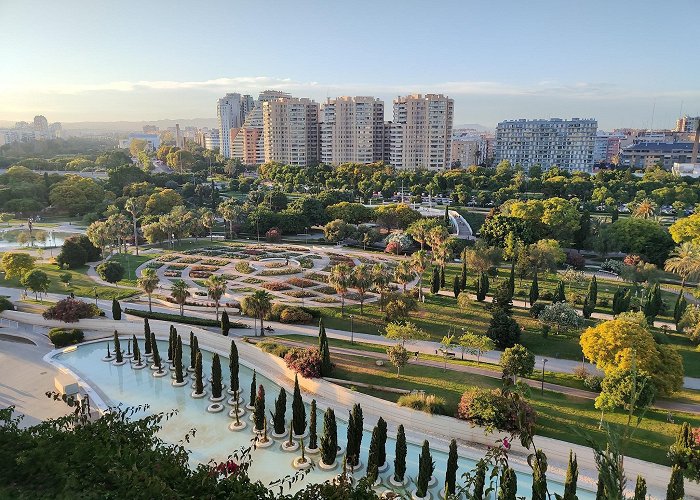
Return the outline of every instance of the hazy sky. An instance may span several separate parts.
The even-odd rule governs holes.
[[[227,92],[253,93],[269,88],[287,90],[296,96],[320,99],[342,95],[375,95],[388,101],[404,93],[446,93],[455,99],[455,123],[479,123],[489,126],[508,118],[595,117],[601,128],[651,126],[672,128],[679,113],[700,114],[700,72],[692,25],[699,11],[698,0],[521,0],[399,1],[279,0],[182,2],[149,0],[21,1],[0,0],[0,43],[0,120],[29,120],[36,114],[45,114],[50,121],[99,121],[215,117],[215,99]]]

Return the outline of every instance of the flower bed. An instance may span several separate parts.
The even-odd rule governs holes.
[[[239,261],[234,266],[236,270],[240,273],[245,274],[249,274],[253,272],[254,268],[246,261]]]
[[[257,274],[261,276],[276,276],[285,275],[296,274],[300,272],[300,268],[284,267],[286,268],[270,269],[266,269]]]
[[[265,281],[258,278],[253,277],[249,277],[242,280],[241,279],[241,283],[252,284],[259,284],[264,282]]]
[[[314,289],[314,290],[323,294],[328,295],[333,295],[337,294],[337,292],[335,288],[331,286],[323,286],[319,287]]]
[[[187,268],[189,266],[185,264],[182,264],[178,263],[168,264],[168,269],[173,270],[183,270]]]
[[[313,265],[313,260],[307,257],[298,257],[297,260],[302,268],[306,269],[310,269],[313,268],[314,264]]]
[[[174,254],[167,254],[159,257],[156,260],[160,262],[171,262],[178,259],[178,256]]]
[[[210,277],[213,273],[209,271],[190,271],[189,276],[192,278],[206,278]]]
[[[153,269],[158,269],[164,266],[165,264],[161,262],[153,261],[149,261],[145,266],[146,268]]]
[[[290,277],[285,282],[291,285],[303,288],[306,288],[314,286],[318,284],[317,282],[305,278],[299,277]]]
[[[288,266],[284,262],[278,261],[274,262],[270,262],[264,263],[264,267],[269,268],[280,268]]]
[[[182,263],[195,263],[200,262],[201,258],[197,256],[189,256],[187,257],[183,257],[177,262]]]
[[[217,266],[219,267],[224,266],[228,264],[228,261],[223,259],[206,259],[201,262],[201,264],[212,266]]]
[[[194,271],[204,271],[213,272],[217,270],[218,268],[219,267],[215,266],[195,265],[190,268]]]
[[[242,250],[242,254],[243,253],[247,255],[261,255],[265,253],[264,251],[257,249],[250,248]]]
[[[327,283],[328,281],[328,276],[324,274],[317,272],[306,273],[305,276],[308,279],[323,283]]]
[[[273,282],[267,282],[262,284],[262,287],[268,290],[273,291],[279,291],[288,290],[292,287],[283,282],[275,281],[271,281]]]
[[[175,271],[167,270],[162,274],[167,277],[181,277],[181,271]]]
[[[319,303],[336,303],[340,301],[334,297],[327,296],[325,297],[319,297],[311,299],[313,301]]]
[[[286,292],[283,294],[296,298],[303,298],[314,297],[317,295],[312,292],[305,290],[291,290],[293,291]]]

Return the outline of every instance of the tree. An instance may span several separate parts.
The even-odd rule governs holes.
[[[454,495],[456,491],[456,475],[458,468],[458,463],[457,444],[455,438],[450,441],[449,449],[445,477],[445,489],[447,494]]]
[[[626,253],[644,256],[646,261],[659,265],[665,261],[673,247],[673,240],[668,231],[657,222],[651,219],[623,218],[605,228],[604,235],[611,247]]]
[[[68,272],[64,272],[59,275],[60,280],[66,287],[69,286],[72,280],[72,273]]]
[[[497,500],[516,500],[517,486],[517,477],[514,470],[507,466],[503,471],[501,478],[500,486],[498,492]]]
[[[631,290],[627,288],[618,288],[615,292],[613,296],[612,305],[612,309],[613,315],[617,316],[618,315],[629,310],[632,296],[631,294]]]
[[[565,255],[557,241],[550,239],[543,239],[525,247],[519,254],[516,264],[516,269],[522,275],[530,275],[534,276],[542,272],[546,273],[555,272],[558,266],[565,261]]]
[[[666,496],[666,500],[682,500],[685,498],[683,473],[681,469],[677,464],[672,467],[671,475],[667,490]]]
[[[489,337],[482,335],[478,335],[472,332],[466,332],[461,336],[459,337],[458,342],[462,350],[462,359],[464,359],[464,351],[477,356],[477,366],[480,362],[480,357],[483,353],[494,349],[494,343]]]
[[[109,283],[115,284],[116,283],[124,278],[125,270],[123,266],[118,262],[110,260],[102,263],[97,266],[96,269],[97,274],[105,281]]]
[[[0,261],[0,265],[5,274],[5,280],[20,279],[30,271],[34,267],[35,259],[31,256],[29,254],[17,252],[4,252]]]
[[[531,285],[529,293],[529,297],[530,305],[532,306],[539,298],[539,293],[538,278],[536,274],[535,274]]]
[[[265,389],[261,383],[258,387],[257,393],[255,397],[254,410],[253,409],[254,415],[253,419],[255,431],[260,432],[264,431],[265,427],[266,414],[265,403]],[[284,424],[282,427],[282,432],[284,432]]]
[[[112,303],[112,316],[114,320],[121,320],[122,312],[122,310],[119,301],[115,298],[113,298]]]
[[[360,314],[363,314],[363,305],[366,298],[366,293],[372,286],[373,282],[370,268],[365,264],[358,264],[352,271],[350,284],[358,293],[360,305]]]
[[[678,275],[682,278],[681,288],[684,288],[686,281],[700,277],[700,243],[683,242],[675,248],[671,255],[664,263],[664,270],[668,272],[672,272]]]
[[[159,285],[159,279],[156,270],[151,268],[147,268],[142,271],[141,276],[137,279],[137,283],[140,288],[148,295],[149,312],[152,312],[152,294]]]
[[[316,449],[318,448],[317,429],[317,413],[316,400],[312,399],[310,406],[309,432],[309,448]]]
[[[653,325],[655,319],[661,310],[663,304],[661,295],[660,284],[657,282],[647,289],[642,307],[643,312],[647,322],[649,325]]]
[[[180,312],[180,316],[184,316],[184,305],[186,301],[190,294],[187,284],[183,280],[179,279],[174,281],[172,285],[171,291],[171,295],[176,302],[179,306]]]
[[[455,274],[453,281],[453,294],[456,299],[459,295],[461,291],[461,284],[459,275]]]
[[[214,353],[212,359],[212,367],[211,371],[212,381],[211,389],[213,398],[220,398],[222,394],[222,380],[221,365],[219,355],[216,353]]]
[[[403,483],[404,481],[406,469],[406,464],[407,446],[404,426],[400,424],[397,431],[397,435],[395,443],[394,476],[394,480],[398,483]]]
[[[472,498],[475,500],[484,498],[484,490],[486,478],[486,473],[488,465],[487,461],[481,458],[476,464],[475,478],[472,493]]]
[[[228,336],[230,328],[231,328],[231,323],[229,317],[229,316],[226,310],[224,310],[221,317],[221,325],[220,323],[222,335],[227,336]]]
[[[577,458],[575,454],[570,450],[566,475],[564,487],[564,493],[560,500],[578,500],[576,493],[577,489],[578,471]]]
[[[369,484],[374,484],[378,478],[378,468],[380,464],[378,462],[378,455],[379,437],[380,431],[376,424],[372,432],[368,454],[367,465],[367,476]]]
[[[443,337],[440,343],[440,350],[442,351],[444,364],[444,372],[446,369],[447,359],[451,349],[455,344],[454,339],[455,341],[455,335],[453,334],[451,335],[447,335]]]
[[[351,268],[345,264],[338,264],[333,266],[328,277],[328,284],[333,287],[341,298],[341,316],[344,316],[344,302],[348,289],[351,284]]]
[[[553,303],[557,303],[566,302],[566,301],[565,289],[563,281],[560,280],[557,285],[557,287],[553,295],[552,300]]]
[[[391,346],[387,347],[386,351],[389,360],[397,369],[397,375],[400,375],[400,369],[408,363],[410,356],[408,352],[402,344],[398,344]]]
[[[426,340],[430,338],[428,333],[416,326],[416,323],[408,322],[401,323],[397,322],[387,323],[385,330],[385,338],[393,340],[399,340],[404,347],[406,343],[417,340]]]
[[[273,415],[273,423],[274,433],[279,436],[285,433],[285,424],[286,402],[286,392],[284,388],[280,387],[280,391],[278,396],[275,402],[275,409]]]
[[[535,356],[522,345],[517,344],[512,347],[506,348],[501,357],[500,363],[502,367],[502,374],[503,378],[515,378],[517,382],[517,377],[527,377],[531,375],[534,369],[535,361]]]
[[[422,218],[409,225],[406,231],[416,242],[420,243],[420,249],[424,251],[424,245],[428,240],[428,236],[433,228],[439,225],[438,219],[434,218]]]
[[[272,307],[272,296],[267,291],[261,290],[257,290],[250,295],[244,298],[244,309],[254,316],[258,318],[260,322],[260,336],[265,336],[263,321],[265,317],[270,311]]]
[[[182,339],[178,334],[176,345],[174,362],[175,370],[175,379],[176,383],[181,384],[184,382],[184,375],[183,373],[184,367],[182,359],[183,348],[182,345]],[[134,342],[135,346],[134,353],[134,358],[136,354],[136,340],[134,335]]]
[[[679,331],[679,324],[685,313],[688,304],[684,293],[682,289],[677,298],[674,307],[673,316],[677,331]]]
[[[384,264],[374,264],[371,269],[370,272],[373,288],[380,293],[380,311],[383,311],[384,303],[384,293],[391,283],[391,275]]]
[[[256,406],[255,405],[256,391],[256,370],[254,369],[250,387],[249,398],[249,405],[252,407]]]
[[[493,311],[488,330],[486,334],[495,344],[498,348],[503,349],[514,346],[520,339],[521,329],[517,322],[506,312],[499,308]]]
[[[152,353],[151,336],[151,332],[149,323],[148,318],[144,318],[144,335],[145,339],[144,350],[145,354],[148,355]]]
[[[319,321],[319,351],[321,355],[321,376],[327,376],[331,373],[333,366],[330,357],[329,345],[323,321],[323,317]]]
[[[52,185],[49,195],[49,200],[55,208],[66,211],[71,215],[76,215],[88,213],[105,200],[105,191],[95,180],[77,175],[70,174],[65,176],[62,181]]]
[[[125,209],[132,217],[133,231],[133,235],[136,255],[139,256],[139,250],[137,226],[137,219],[140,214],[144,211],[146,204],[147,198],[144,196],[136,198],[132,197],[127,199],[125,203]]]
[[[671,347],[657,344],[652,335],[644,326],[620,319],[603,322],[584,331],[581,336],[580,343],[585,357],[597,364],[598,368],[607,373],[615,369],[630,369],[634,366],[638,370],[651,374],[654,387],[659,395],[665,396],[679,390],[683,383],[683,364],[680,355]]]
[[[678,219],[675,223],[670,226],[669,231],[673,239],[676,243],[689,242],[700,244],[700,212],[697,212],[689,216]]]
[[[607,372],[603,380],[601,392],[595,401],[595,408],[601,410],[601,424],[604,411],[609,411],[619,408],[624,408],[628,413],[628,419],[627,426],[630,427],[632,416],[637,412],[643,414],[648,407],[653,403],[656,391],[650,376],[644,372],[626,369],[614,369]],[[641,422],[642,416],[638,416],[638,422]]]
[[[394,280],[398,283],[402,285],[403,289],[403,293],[406,293],[406,286],[415,276],[415,272],[412,267],[410,262],[407,260],[401,260],[396,267],[394,273]]]
[[[38,293],[47,293],[50,282],[50,280],[45,272],[39,269],[31,269],[23,275],[20,281],[21,285],[35,293],[35,297],[38,301]]]
[[[195,358],[195,394],[202,395],[204,391],[203,386],[202,361],[202,356],[201,351],[197,350]],[[155,359],[155,352],[154,354],[154,361]]]
[[[535,453],[528,458],[533,471],[532,498],[534,500],[548,500],[546,472],[547,470],[547,459],[545,453],[541,450],[536,450]]]
[[[347,434],[346,461],[349,466],[355,468],[359,463],[359,458],[361,447],[361,443],[363,435],[363,414],[362,409],[359,403],[355,403],[349,415]]]
[[[300,436],[304,434],[307,426],[305,406],[302,399],[297,375],[295,373],[295,381],[292,404],[293,426],[294,435]]]
[[[428,264],[428,260],[427,253],[424,249],[414,253],[411,257],[411,265],[415,272],[418,276],[419,280],[419,285],[418,289],[419,293],[419,300],[422,301],[423,299],[422,288],[423,278],[423,274]]]
[[[135,362],[135,364],[141,366],[141,355],[137,338],[135,334],[133,334],[132,337],[133,358]]]
[[[574,330],[580,327],[581,323],[581,319],[574,308],[566,302],[556,302],[551,304],[546,305],[537,317],[538,321],[542,324],[550,328],[556,328],[556,333],[567,332]]]
[[[113,343],[115,352],[116,362],[118,363],[122,363],[123,361],[123,351],[120,346],[120,342],[118,334],[119,333],[115,330],[113,334]]]
[[[434,471],[435,466],[431,455],[428,441],[424,440],[419,458],[418,477],[416,483],[416,496],[420,498],[426,497],[427,495],[428,484]]]
[[[462,291],[466,290],[467,286],[467,280],[468,276],[467,271],[467,252],[466,248],[462,251],[461,260],[461,272],[460,283]]]
[[[489,280],[488,275],[484,272],[482,272],[477,279],[476,286],[476,297],[477,301],[482,302],[484,301],[487,295],[489,288]]]
[[[324,417],[323,433],[321,437],[321,458],[324,464],[331,465],[335,463],[338,449],[337,444],[337,429],[335,416],[332,408],[327,408]]]
[[[221,298],[226,292],[227,279],[222,275],[217,275],[213,274],[208,277],[204,284],[207,289],[207,293],[209,298],[215,301],[216,320],[219,321],[219,306]]]
[[[634,208],[633,215],[635,217],[645,219],[649,219],[654,217],[656,209],[656,205],[649,199],[645,198]]]
[[[437,266],[433,266],[430,286],[430,290],[432,294],[438,294],[440,290],[441,285],[441,281],[440,268]]]
[[[647,496],[647,488],[645,479],[640,475],[638,475],[636,481],[634,495],[633,500],[646,500]]]

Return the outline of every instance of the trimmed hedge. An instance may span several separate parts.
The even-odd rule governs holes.
[[[7,310],[14,310],[15,308],[13,304],[8,298],[4,297],[0,297],[0,312]]]
[[[165,321],[176,322],[198,326],[203,326],[220,328],[221,322],[213,319],[185,316],[180,316],[179,314],[175,314],[156,312],[148,312],[148,311],[126,308],[124,311],[125,314],[130,314],[138,317]],[[249,327],[245,323],[232,321],[230,324],[230,328],[245,328]]]
[[[64,347],[82,342],[84,338],[84,331],[77,329],[51,328],[48,334],[49,340],[53,343],[56,348]]]

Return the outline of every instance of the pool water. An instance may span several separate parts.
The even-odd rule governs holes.
[[[170,376],[155,378],[149,368],[138,370],[132,369],[129,363],[119,367],[101,360],[106,354],[107,342],[81,344],[77,349],[55,355],[56,361],[72,370],[105,396],[109,405],[121,403],[128,408],[148,403],[148,413],[167,412],[177,408],[179,414],[164,423],[159,435],[167,442],[179,442],[192,428],[196,428],[196,435],[187,446],[192,464],[207,463],[211,460],[224,461],[235,451],[250,446],[253,433],[248,409],[240,419],[248,424],[246,429],[237,432],[229,431],[228,424],[235,420],[228,416],[229,404],[221,413],[207,413],[206,408],[210,403],[209,398],[195,399],[190,396],[192,389],[190,384],[183,387],[172,387]],[[302,452],[286,452],[281,449],[282,440],[278,440],[272,447],[253,450],[249,476],[254,480],[259,480],[266,484],[296,472],[291,461]],[[438,490],[443,488],[447,454],[437,450],[431,450],[435,466],[434,476],[438,479],[438,484],[430,490],[436,499]],[[274,410],[274,402],[279,393],[279,386],[259,373],[255,376],[257,384],[265,387],[267,412]],[[421,443],[407,443],[407,476],[416,479],[418,470],[418,460]],[[243,365],[242,358],[239,371],[240,386],[243,391],[243,408],[249,401],[252,370]],[[340,466],[332,471],[324,471],[317,467],[305,477],[305,483],[317,483],[325,481],[340,473]],[[387,460],[391,465],[388,471],[381,475],[383,484],[388,484],[388,477],[392,474],[395,443],[391,432],[386,444]],[[337,414],[338,445],[346,445],[347,415]],[[530,475],[518,473],[518,494],[529,496],[532,484]],[[459,482],[462,474],[474,468],[475,460],[460,456],[457,477]],[[366,466],[371,431],[364,430],[360,460]],[[205,379],[210,375],[212,353],[202,350]],[[317,433],[320,440],[323,430],[323,408],[317,409]],[[223,383],[228,384],[228,358],[221,356]],[[549,485],[550,492],[563,493],[563,486],[550,480]],[[287,392],[287,428],[291,417],[292,395]],[[594,498],[594,494],[579,488],[578,497],[583,500]],[[167,343],[159,341],[159,351],[163,358],[167,357]],[[183,363],[189,364],[189,346],[183,348]],[[364,467],[354,475],[359,478],[367,472]],[[308,455],[316,464],[321,456],[317,455]],[[307,400],[307,422],[309,417],[309,400]],[[204,387],[210,396],[210,385]],[[292,489],[304,487],[300,484]],[[122,348],[126,347],[123,339]],[[269,434],[272,426],[268,425]]]

